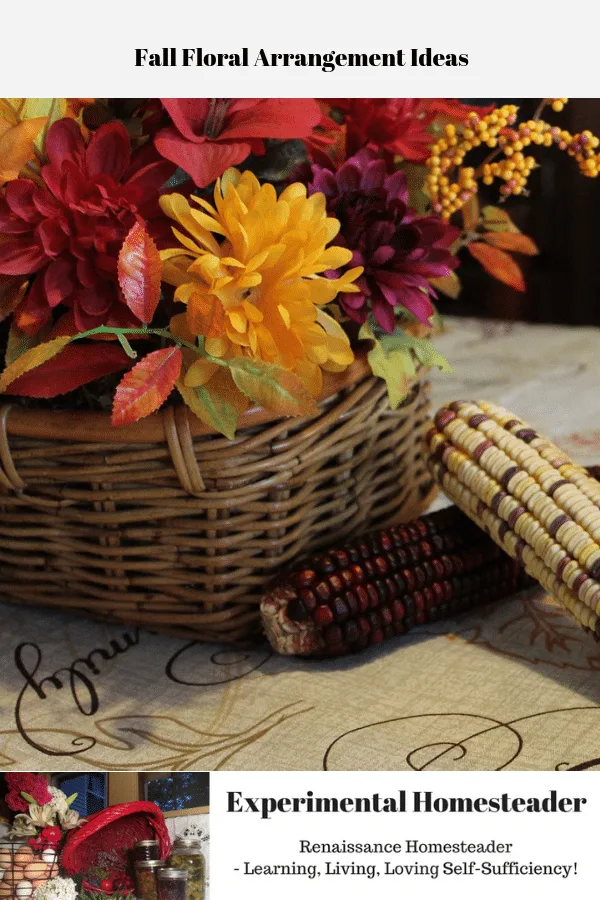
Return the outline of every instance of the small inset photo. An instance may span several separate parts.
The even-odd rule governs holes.
[[[12,772],[0,774],[0,900],[130,900],[209,900],[209,772],[156,772],[34,773]]]

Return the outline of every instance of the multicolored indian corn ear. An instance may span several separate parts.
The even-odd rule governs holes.
[[[504,550],[523,565],[527,572],[563,605],[581,626],[600,639],[600,485],[594,477],[595,469],[588,470],[576,464],[560,449],[510,412],[490,402],[459,402],[440,408],[427,435],[430,453],[429,467],[446,494]]]
[[[415,627],[509,595],[533,583],[523,572],[519,564],[501,552],[494,542],[454,506],[409,522],[367,535],[364,539],[319,553],[282,577],[261,601],[261,613],[265,631],[273,647],[282,654],[329,657],[357,652],[393,636],[403,634]]]

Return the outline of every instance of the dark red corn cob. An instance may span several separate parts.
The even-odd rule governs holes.
[[[363,539],[318,553],[281,577],[261,602],[261,613],[267,637],[278,652],[293,655],[331,657],[357,652],[395,635],[403,634],[415,627],[509,595],[534,584],[533,580],[457,507],[450,507],[409,523],[370,533]]]

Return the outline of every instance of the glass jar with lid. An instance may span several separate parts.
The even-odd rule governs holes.
[[[205,861],[201,841],[197,839],[177,838],[172,847],[168,865],[184,869],[188,872],[188,900],[204,900],[205,884]]]
[[[157,896],[158,900],[188,900],[188,871],[184,868],[164,867],[157,870]]]
[[[136,896],[141,900],[157,900],[157,873],[160,868],[165,866],[165,862],[160,860],[138,860],[135,864]]]
[[[136,841],[131,852],[134,863],[138,861],[151,860],[160,860],[160,844],[158,840],[154,839]]]

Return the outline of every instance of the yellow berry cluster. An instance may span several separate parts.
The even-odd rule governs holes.
[[[478,179],[488,186],[497,178],[505,183],[499,188],[502,198],[523,193],[532,170],[538,165],[533,157],[522,152],[532,144],[549,147],[555,144],[577,160],[581,173],[594,178],[600,173],[600,155],[595,152],[600,142],[589,130],[575,135],[537,118],[516,124],[518,107],[507,103],[483,117],[472,111],[461,125],[446,124],[443,135],[432,147],[430,156],[426,164],[429,170],[426,180],[426,186],[434,212],[446,221],[478,192]],[[476,169],[463,165],[466,154],[478,146],[487,146],[493,153]],[[563,98],[547,101],[556,112],[561,111],[568,99]],[[456,169],[455,177],[451,179],[451,172]]]

